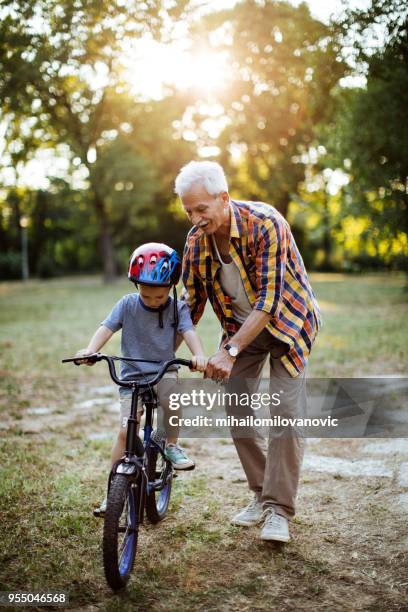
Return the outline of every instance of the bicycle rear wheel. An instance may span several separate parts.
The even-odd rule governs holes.
[[[148,460],[147,464],[148,488],[146,498],[146,515],[151,523],[157,523],[163,519],[167,512],[170,500],[173,475],[173,470],[170,462],[164,459],[162,455],[156,447],[151,446],[148,451],[147,456]]]
[[[119,590],[125,586],[132,570],[137,548],[139,522],[138,515],[140,500],[140,486],[132,483],[128,477],[118,474],[113,477],[109,491],[104,523],[103,538],[103,560],[106,579],[110,587],[115,591]]]

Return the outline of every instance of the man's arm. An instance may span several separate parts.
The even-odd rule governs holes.
[[[240,352],[253,341],[271,320],[271,316],[266,312],[259,310],[253,310],[243,324],[237,333],[232,337],[228,341],[238,348],[239,353]]]
[[[196,326],[203,313],[207,299],[207,293],[204,284],[199,275],[195,273],[193,265],[193,255],[188,245],[185,246],[183,257],[183,266],[182,279],[185,290],[182,295],[181,299],[187,303],[190,309],[190,313],[193,324]]]
[[[278,217],[273,221],[270,219],[265,220],[262,226],[257,229],[259,233],[256,256],[256,268],[257,298],[254,307],[254,309],[268,313],[272,318],[278,316],[281,305],[282,292],[287,260],[288,225],[282,217]]]
[[[243,324],[237,333],[226,341],[237,347],[240,352],[253,341],[270,321],[270,315],[260,310],[253,310]],[[217,380],[224,380],[228,379],[235,361],[224,348],[222,348],[211,357],[208,363],[206,371],[206,376]]]

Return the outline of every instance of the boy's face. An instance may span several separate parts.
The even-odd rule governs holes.
[[[139,285],[138,290],[144,304],[151,308],[158,308],[163,305],[167,302],[170,290],[170,287],[153,287],[145,285]]]

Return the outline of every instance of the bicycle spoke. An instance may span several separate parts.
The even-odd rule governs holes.
[[[119,525],[118,532],[124,534],[121,543],[119,547],[119,551],[120,555],[119,564],[120,565],[122,560],[123,554],[126,547],[127,539],[131,526],[129,514],[129,502],[128,497],[125,502],[121,519],[123,519],[123,523]]]

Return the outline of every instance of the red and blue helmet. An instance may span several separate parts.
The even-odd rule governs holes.
[[[181,262],[178,254],[175,250],[163,243],[155,243],[151,242],[140,246],[132,253],[129,266],[128,278],[135,283],[144,285],[170,287],[177,284],[180,278],[181,270]]]

